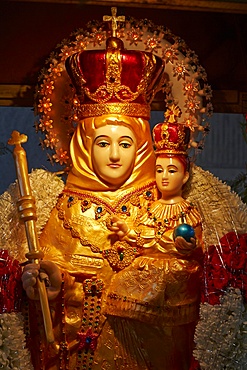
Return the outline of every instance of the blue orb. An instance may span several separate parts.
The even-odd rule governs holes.
[[[195,238],[195,233],[194,229],[191,225],[184,223],[176,227],[174,230],[173,236],[174,240],[179,236],[183,237],[187,242],[191,242],[190,238]]]

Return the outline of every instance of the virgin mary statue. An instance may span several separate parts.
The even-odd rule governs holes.
[[[61,44],[59,52],[53,53],[40,77],[35,108],[39,119],[36,126],[43,136],[43,145],[48,148],[50,160],[64,166],[64,182],[57,174],[38,169],[29,174],[32,192],[36,200],[37,214],[36,226],[41,259],[25,263],[28,250],[24,226],[19,221],[15,204],[22,194],[18,194],[17,185],[13,184],[0,198],[1,236],[1,260],[0,339],[2,344],[1,361],[4,369],[77,369],[113,369],[160,370],[223,369],[226,364],[239,364],[239,369],[246,365],[245,337],[246,259],[246,232],[247,216],[246,207],[228,187],[209,173],[194,165],[190,171],[190,179],[183,188],[183,198],[189,211],[195,206],[201,233],[200,242],[204,252],[196,266],[195,280],[185,283],[192,265],[186,256],[178,257],[170,270],[167,263],[160,262],[141,267],[142,280],[141,284],[129,274],[148,250],[138,227],[140,214],[145,217],[160,196],[155,180],[155,157],[149,122],[151,106],[157,92],[163,93],[166,110],[162,127],[175,123],[185,127],[189,133],[188,142],[192,163],[208,131],[208,118],[212,112],[210,87],[207,83],[207,77],[194,52],[189,49],[183,40],[162,26],[156,26],[146,20],[139,21],[116,16],[116,8],[112,8],[112,16],[104,16],[104,22],[91,22],[85,30],[80,30]],[[177,293],[173,306],[167,297],[169,284],[173,276],[180,276],[176,284]],[[44,281],[48,304],[46,315],[40,302],[39,284],[36,279]],[[189,302],[187,287],[192,283],[198,288],[195,300]],[[51,323],[52,341],[48,338],[44,318],[48,315]],[[163,129],[161,145],[173,144]],[[113,226],[118,222],[125,226],[122,234],[113,231]],[[135,238],[125,237],[131,231]],[[156,294],[163,298],[157,301]],[[12,299],[7,298],[10,290]],[[183,303],[178,297],[184,297]]]

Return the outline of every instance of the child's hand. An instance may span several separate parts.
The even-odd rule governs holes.
[[[191,242],[187,242],[183,237],[179,236],[175,238],[175,246],[179,253],[183,254],[187,254],[191,252],[196,246],[196,240],[193,238],[190,239]]]
[[[116,216],[113,216],[111,219],[111,221],[107,226],[109,230],[114,232],[120,237],[118,238],[123,238],[128,232],[128,227],[126,223],[121,219]]]

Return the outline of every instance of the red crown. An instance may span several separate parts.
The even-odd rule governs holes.
[[[149,119],[150,115],[150,105],[155,93],[159,90],[164,68],[162,60],[151,53],[124,49],[123,41],[116,37],[109,37],[106,42],[106,50],[86,50],[79,53],[75,53],[66,60],[66,67],[81,103],[81,117],[98,116],[104,114],[122,114],[130,116],[136,116]]]
[[[156,150],[156,154],[182,154],[187,155],[188,146],[190,139],[190,129],[182,124],[179,124],[175,122],[172,123],[168,122],[164,122],[156,125],[153,129],[153,137]]]

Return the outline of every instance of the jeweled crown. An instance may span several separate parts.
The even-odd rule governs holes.
[[[160,87],[160,83],[164,69],[162,59],[149,52],[125,49],[122,40],[114,35],[114,26],[112,36],[106,40],[106,49],[100,50],[86,50],[72,55],[66,61],[66,68],[74,86],[81,104],[80,111],[81,118],[106,114],[122,114],[130,116],[136,116],[149,119],[151,107],[150,106],[153,98]]]
[[[155,148],[155,154],[173,154],[188,155],[188,148],[190,140],[190,128],[182,124],[177,123],[176,119],[180,113],[174,104],[165,114],[165,121],[154,126],[153,131],[153,137]]]
[[[117,9],[112,7],[112,16],[103,16],[103,22],[97,20],[91,21],[87,24],[86,29],[80,29],[72,33],[69,38],[62,41],[51,54],[40,74],[35,97],[35,112],[38,118],[35,128],[42,133],[41,143],[43,148],[49,149],[48,157],[51,162],[56,162],[70,167],[71,160],[69,152],[70,141],[78,122],[85,117],[116,113],[137,117],[149,117],[150,101],[154,110],[160,110],[159,104],[155,104],[153,97],[162,87],[160,97],[164,97],[164,111],[171,113],[171,105],[176,104],[182,113],[175,121],[183,124],[191,129],[190,148],[190,154],[196,156],[204,144],[205,137],[209,130],[209,123],[208,119],[212,113],[212,106],[211,102],[212,92],[211,88],[208,84],[206,72],[200,64],[196,54],[189,48],[181,37],[175,35],[164,24],[158,25],[147,19],[137,20],[132,17],[116,16]],[[106,22],[112,22],[112,26],[109,31]],[[156,94],[158,102],[160,98]],[[65,60],[68,73],[65,67]]]

